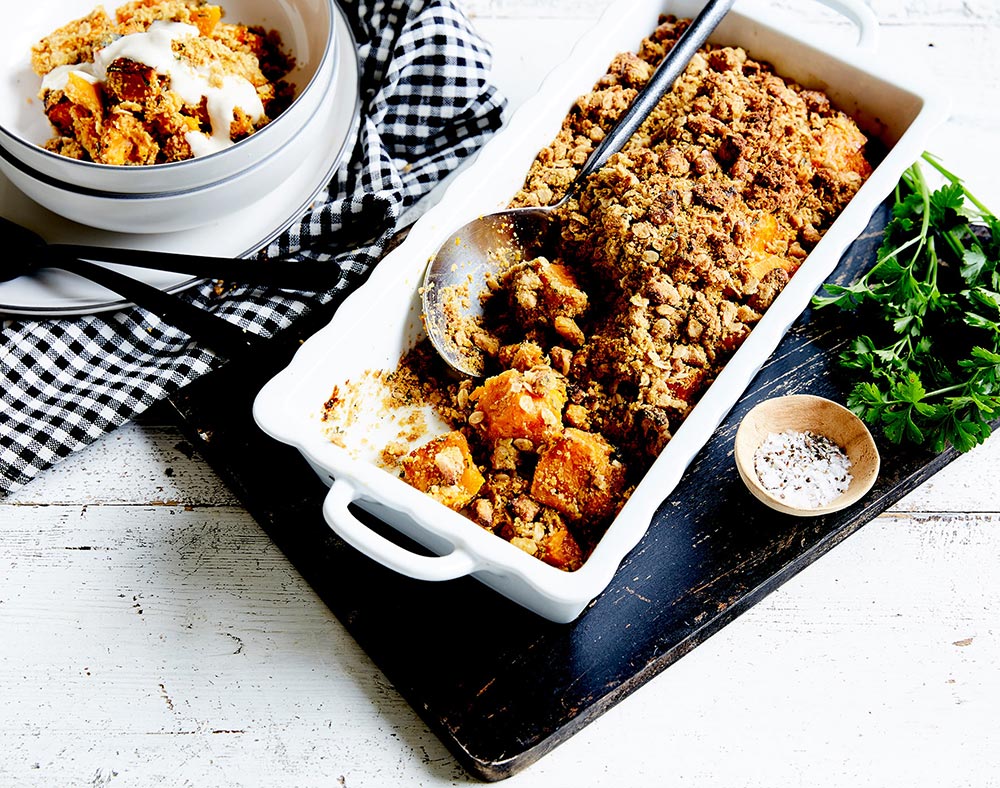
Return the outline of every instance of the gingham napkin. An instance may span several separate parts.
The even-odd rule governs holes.
[[[342,0],[360,50],[362,112],[356,147],[309,213],[263,252],[270,257],[315,259],[341,269],[336,287],[320,294],[241,286],[218,296],[211,282],[192,288],[185,297],[255,333],[271,336],[314,308],[356,287],[381,255],[403,212],[468,156],[500,125],[504,103],[488,80],[491,52],[451,0]],[[187,336],[142,310],[130,308],[115,313],[41,322],[21,319],[4,322],[0,342],[0,495],[7,494],[62,458],[102,436],[222,362],[210,352],[195,345]]]

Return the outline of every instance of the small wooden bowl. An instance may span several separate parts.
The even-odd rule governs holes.
[[[764,401],[749,411],[740,423],[735,439],[735,459],[739,474],[753,495],[768,506],[778,511],[797,516],[816,516],[840,510],[856,502],[871,489],[879,472],[880,457],[872,436],[862,421],[848,409],[833,401],[813,395],[789,395]],[[850,471],[852,479],[847,490],[827,505],[814,508],[803,508],[792,506],[768,492],[762,485],[754,469],[754,454],[771,433],[806,430],[829,438],[844,450],[851,463]]]

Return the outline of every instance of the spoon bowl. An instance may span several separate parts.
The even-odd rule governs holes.
[[[537,256],[548,248],[547,242],[558,225],[559,210],[572,198],[591,175],[600,169],[612,155],[621,149],[672,86],[694,55],[732,7],[736,0],[708,0],[615,126],[594,150],[558,202],[543,207],[510,209],[482,216],[463,226],[445,240],[427,266],[421,294],[424,323],[429,339],[446,363],[459,372],[475,377],[483,376],[488,365],[484,344],[480,340],[484,296],[489,281],[511,265]]]
[[[511,266],[542,254],[548,246],[549,234],[558,227],[554,205],[544,208],[520,208],[484,215],[463,226],[446,240],[426,269],[421,294],[425,327],[436,349],[450,366],[461,373],[476,377],[483,376],[487,363],[487,354],[481,343],[477,343],[477,330],[484,312],[484,301],[479,295],[488,292],[490,280],[500,275]]]

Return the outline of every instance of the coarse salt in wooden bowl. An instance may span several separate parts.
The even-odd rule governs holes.
[[[823,397],[802,394],[773,398],[760,403],[750,410],[742,420],[735,437],[735,460],[741,478],[755,497],[775,510],[797,516],[816,516],[837,511],[855,503],[871,489],[879,472],[880,457],[872,436],[862,421],[844,406]],[[850,479],[845,489],[830,499],[829,491],[838,489],[836,465],[838,461],[836,455],[828,456],[823,438],[829,439],[846,454]],[[756,456],[770,436],[772,449],[766,456]],[[810,433],[819,439],[802,438],[803,433]],[[805,469],[817,470],[814,478]],[[810,447],[806,452],[802,452],[802,444]],[[775,443],[783,447],[774,451]],[[788,482],[783,488],[778,482]],[[769,484],[762,481],[762,474]]]

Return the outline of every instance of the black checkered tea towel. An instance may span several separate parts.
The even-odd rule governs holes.
[[[355,148],[306,215],[263,251],[267,256],[288,259],[309,258],[340,269],[337,284],[325,293],[305,293],[243,285],[219,294],[211,281],[192,287],[184,297],[254,333],[269,336],[293,324],[299,317],[357,287],[383,252],[402,213],[478,148],[501,123],[503,101],[488,81],[491,51],[451,0],[343,0],[341,5],[357,41],[361,78],[361,115]],[[219,364],[220,360],[177,330],[137,307],[72,319],[4,321],[0,343],[0,495],[7,494],[65,456],[89,444]]]

